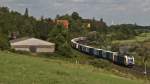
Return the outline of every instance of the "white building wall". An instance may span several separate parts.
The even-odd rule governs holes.
[[[51,52],[51,53],[55,51],[55,49],[53,48],[37,48],[36,52]]]
[[[51,53],[55,52],[55,46],[50,46],[52,47],[47,47],[43,48],[37,47],[36,50],[37,53],[42,53],[43,52],[44,53],[49,52],[47,53]],[[24,51],[31,52],[29,47],[19,47],[21,48],[13,46],[11,47],[17,51]]]
[[[13,48],[17,51],[28,51],[29,53],[30,49],[28,48]]]

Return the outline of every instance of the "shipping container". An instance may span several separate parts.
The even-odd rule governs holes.
[[[113,61],[113,52],[109,51],[106,51],[106,58],[111,61]]]
[[[106,59],[106,51],[104,49],[102,52],[102,58]]]
[[[91,55],[95,54],[93,53],[94,51],[94,49],[90,47],[89,50],[89,54]]]
[[[102,49],[98,49],[98,55],[99,53],[98,58],[102,58],[102,52],[103,50]]]
[[[125,57],[123,56],[118,56],[117,63],[117,64],[124,65],[125,65]]]

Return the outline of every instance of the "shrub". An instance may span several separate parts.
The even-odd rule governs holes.
[[[9,47],[9,42],[7,37],[5,35],[1,34],[0,35],[0,50],[4,50],[9,49],[10,45]]]
[[[107,61],[103,59],[94,59],[96,60],[91,60],[90,63],[92,65],[99,68],[111,69],[111,67],[109,61]]]

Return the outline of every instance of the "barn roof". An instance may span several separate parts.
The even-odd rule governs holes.
[[[56,44],[52,43],[42,40],[35,38],[20,38],[22,39],[18,39],[10,41],[11,45],[26,45],[31,46],[29,45],[34,46],[39,46],[40,44],[40,46],[44,45],[45,47],[45,45],[50,46],[50,45],[54,45]]]
[[[29,37],[21,37],[23,38],[13,39],[15,40],[10,40],[10,43],[13,43],[25,40],[30,39]]]

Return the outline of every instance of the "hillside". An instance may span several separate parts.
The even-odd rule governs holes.
[[[112,42],[107,44],[108,45],[110,45],[110,49],[108,46],[108,49],[106,45],[106,49],[106,50],[110,50],[119,52],[121,48],[122,47],[126,48],[127,53],[131,56],[134,56],[135,58],[135,64],[140,66],[144,66],[144,60],[146,60],[147,66],[150,67],[150,51],[149,53],[150,49],[150,32],[146,31],[148,32],[141,33],[131,38],[119,40],[113,40],[109,41]],[[90,39],[89,43],[86,43],[89,45],[94,47],[101,48],[101,45],[103,49],[104,49],[105,49],[105,47],[103,48],[104,47],[100,44],[98,44],[94,43],[97,41],[99,43],[100,43],[100,42],[96,40],[92,41]]]
[[[101,69],[98,69],[88,65],[86,65],[72,64],[66,61],[63,61],[45,58],[35,57],[23,55],[16,54],[8,52],[0,52],[0,67],[1,65],[0,72],[0,84],[42,84],[145,84],[145,83],[139,80],[135,79],[130,79],[117,76],[114,75],[109,72],[105,71]]]
[[[144,33],[140,34],[140,35],[133,38],[134,39],[126,40],[116,40],[111,43],[122,44],[129,44],[133,45],[133,43],[140,42],[145,42],[145,41],[149,42],[150,40],[150,33]]]
[[[114,44],[122,45],[126,45],[131,47],[129,49],[131,54],[135,57],[136,61],[135,60],[136,64],[141,65],[143,65],[143,62],[142,64],[145,55],[145,58],[147,55],[147,66],[150,67],[150,55],[149,57],[150,53],[149,55],[150,45],[150,33],[144,33],[140,34],[140,35],[135,37],[135,38],[127,40],[121,40],[113,41]]]

